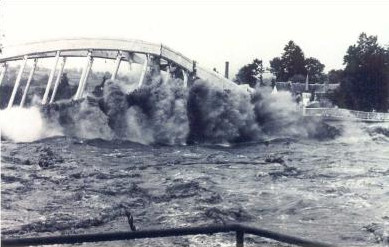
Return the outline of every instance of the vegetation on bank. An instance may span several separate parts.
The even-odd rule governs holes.
[[[349,47],[344,58],[345,70],[331,72],[336,74],[340,83],[340,87],[336,91],[333,100],[336,105],[355,110],[388,112],[389,108],[389,47],[386,49],[377,43],[377,36],[368,36],[362,32],[356,44]]]
[[[377,36],[369,36],[365,33],[361,33],[356,44],[349,46],[344,59],[345,69],[331,70],[327,74],[323,73],[325,66],[317,59],[312,57],[306,58],[301,48],[291,40],[285,45],[284,50],[280,57],[276,57],[270,60],[270,66],[267,70],[271,72],[275,77],[275,81],[281,81],[304,82],[308,74],[310,83],[338,83],[340,85],[331,96],[330,100],[339,107],[355,110],[389,112],[389,46],[384,47],[377,43]],[[242,67],[236,75],[235,80],[238,84],[248,84],[252,87],[256,87],[258,83],[262,83],[262,75],[265,71],[262,64],[262,60],[256,58],[253,62]],[[261,78],[260,82],[257,78]]]

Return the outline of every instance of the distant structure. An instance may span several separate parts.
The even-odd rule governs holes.
[[[310,104],[312,93],[310,93],[309,88],[309,77],[307,74],[306,79],[304,92],[301,93],[301,99],[302,97],[301,103],[304,108],[308,106]]]
[[[293,83],[290,81],[286,82],[276,82],[274,87],[273,88],[275,87],[277,91],[288,91],[292,93],[294,95],[300,94],[306,90],[306,83]],[[319,96],[324,94],[329,93],[339,87],[339,84],[308,84],[308,89],[307,91],[315,93],[314,94],[314,95]]]
[[[307,75],[305,83],[280,82],[276,82],[271,93],[275,95],[279,91],[288,91],[292,93],[299,105],[303,115],[307,117],[316,117],[333,121],[347,121],[376,122],[389,122],[389,113],[366,112],[349,110],[347,109],[342,109],[332,105],[327,97],[339,87],[339,84],[309,84],[309,79]]]
[[[275,93],[279,91],[287,91],[291,92],[292,96],[294,96],[298,102],[302,101],[301,103],[307,106],[311,103],[322,104],[324,103],[327,104],[329,100],[328,99],[331,94],[339,87],[339,84],[330,84],[326,83],[322,84],[311,84],[310,85],[308,75],[305,83],[294,83],[290,81],[284,82],[275,82],[272,93]]]

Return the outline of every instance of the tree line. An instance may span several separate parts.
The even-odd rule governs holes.
[[[289,41],[285,46],[283,52],[280,57],[276,57],[270,60],[270,68],[264,69],[262,60],[256,59],[252,62],[242,67],[235,76],[235,82],[239,84],[248,84],[253,88],[262,83],[262,75],[266,70],[271,72],[275,77],[275,81],[281,81],[304,82],[308,74],[310,83],[339,83],[340,86],[331,94],[330,98],[333,103],[339,107],[357,110],[370,111],[378,111],[387,112],[389,109],[389,46],[385,47],[381,46],[377,41],[377,36],[369,36],[365,33],[361,33],[355,45],[350,45],[344,57],[344,69],[332,70],[327,73],[323,73],[325,66],[317,58],[311,57],[306,58],[301,48],[293,41]]]

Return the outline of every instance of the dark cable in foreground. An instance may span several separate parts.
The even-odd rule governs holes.
[[[115,241],[147,238],[170,237],[177,236],[209,234],[232,232],[236,232],[236,247],[243,247],[244,243],[244,234],[249,234],[271,239],[281,242],[299,246],[312,247],[329,247],[334,245],[307,240],[258,228],[239,224],[227,224],[225,225],[215,225],[192,227],[186,227],[166,229],[160,229],[124,232],[103,233],[93,234],[69,235],[58,236],[36,237],[12,239],[1,239],[1,246],[22,246],[41,245],[64,244],[71,244],[87,242]]]

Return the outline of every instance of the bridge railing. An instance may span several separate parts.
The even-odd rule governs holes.
[[[304,113],[305,116],[316,116],[332,118],[345,119],[359,120],[364,121],[389,121],[389,113],[375,112],[368,112],[351,110],[339,108],[305,108]]]
[[[27,246],[42,245],[65,244],[73,244],[89,242],[117,241],[122,240],[169,237],[193,235],[199,235],[204,234],[208,235],[218,233],[222,233],[235,232],[236,236],[236,247],[244,247],[244,234],[249,234],[275,240],[279,242],[300,246],[311,247],[329,247],[334,245],[308,240],[279,233],[254,227],[237,224],[226,224],[224,225],[214,225],[194,227],[188,227],[165,229],[145,230],[141,231],[127,232],[99,233],[95,234],[69,235],[25,238],[3,239],[1,241],[1,246]]]

